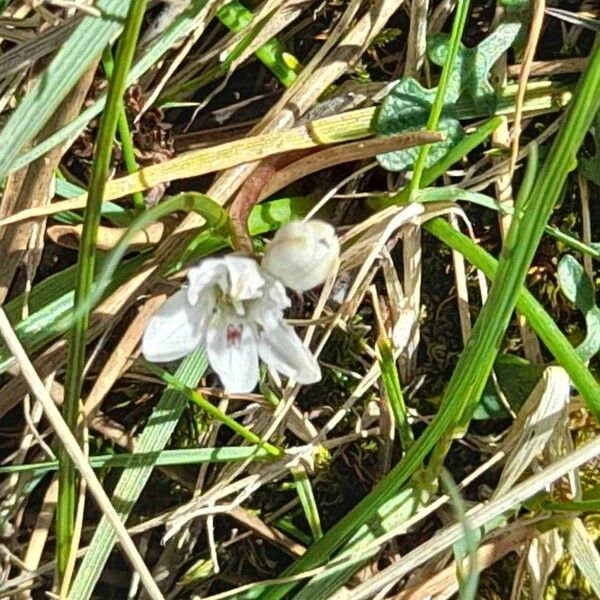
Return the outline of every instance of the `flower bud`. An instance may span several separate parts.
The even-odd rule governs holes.
[[[339,241],[333,227],[328,223],[317,220],[312,220],[307,222],[293,221],[281,227],[267,247],[262,262],[262,267],[276,277],[287,287],[299,293],[304,292],[324,283],[334,270],[339,259],[340,249]]]

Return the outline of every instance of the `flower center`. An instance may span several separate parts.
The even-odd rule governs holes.
[[[227,346],[239,347],[241,343],[242,334],[242,330],[243,326],[239,325],[229,324],[227,327]]]
[[[227,313],[233,312],[239,316],[245,316],[246,312],[244,305],[244,301],[235,298],[219,289],[217,289],[215,295],[215,307],[220,311]]]

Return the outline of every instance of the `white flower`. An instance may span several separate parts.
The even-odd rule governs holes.
[[[210,365],[219,375],[226,390],[231,393],[249,393],[256,387],[259,376],[259,357],[271,368],[299,383],[308,384],[320,380],[321,374],[317,361],[283,317],[283,310],[291,305],[282,284],[260,268],[252,258],[230,255],[220,258],[209,258],[188,271],[189,286],[174,294],[157,312],[150,321],[143,337],[142,350],[144,357],[150,362],[168,362],[187,355],[200,345],[205,346]]]
[[[306,222],[294,221],[282,226],[277,232],[267,248],[262,261],[262,267],[279,279],[288,287],[300,294],[323,283],[335,269],[340,253],[340,245],[334,229],[330,224],[317,220],[311,220]]]

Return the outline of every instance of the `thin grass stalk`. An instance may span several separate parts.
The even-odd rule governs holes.
[[[129,126],[124,102],[122,100],[117,124],[118,136],[121,144],[123,155],[123,161],[128,173],[132,173],[140,169],[135,156],[135,150]],[[107,47],[103,54],[102,63],[107,79],[111,79],[114,71],[114,59],[110,47]],[[142,211],[146,208],[142,192],[133,192],[132,197],[134,206],[138,211]]]
[[[532,186],[534,201],[522,195],[501,255],[496,278],[464,351],[451,378],[439,411],[431,423],[399,463],[374,487],[372,491],[287,569],[283,573],[284,578],[321,565],[347,540],[358,527],[375,515],[379,507],[395,495],[398,490],[421,465],[423,461],[439,440],[459,422],[464,422],[478,401],[486,382],[530,265],[551,212],[556,203],[582,140],[600,106],[600,46],[596,43],[587,67],[582,76],[565,120],[551,149],[549,157]],[[296,581],[260,589],[260,600],[279,600],[296,586]],[[525,201],[527,210],[523,211]]]
[[[146,0],[132,0],[127,16],[123,33],[119,43],[114,74],[109,82],[107,104],[101,120],[90,181],[89,192],[78,257],[74,305],[76,310],[81,305],[86,303],[92,287],[95,261],[95,247],[105,185],[108,177],[114,139],[127,75],[131,65],[146,5]],[[60,463],[59,478],[59,494],[57,506],[57,562],[59,579],[63,574],[67,565],[74,525],[76,494],[76,477],[75,468],[64,448],[60,448],[58,454]],[[71,431],[75,431],[79,414],[79,405],[85,356],[85,343],[90,314],[86,312],[77,319],[71,331],[65,385],[64,418]]]
[[[460,45],[463,32],[469,12],[469,0],[458,0],[455,17],[449,42],[447,59],[443,67],[433,105],[431,110],[426,128],[433,131],[437,129],[444,105],[446,92],[455,61]],[[410,192],[417,190],[421,187],[421,180],[429,149],[429,145],[423,145],[420,150],[409,186]]]
[[[318,508],[311,483],[306,470],[303,466],[292,468],[292,473],[296,486],[296,490],[307,521],[310,528],[313,540],[318,540],[323,537],[323,533]]]
[[[397,429],[402,446],[404,452],[414,443],[414,436],[408,421],[408,411],[404,399],[398,371],[394,358],[390,340],[387,338],[381,338],[377,343],[378,360],[380,365],[382,382],[384,387],[386,397],[394,415],[395,424]]]
[[[461,495],[458,487],[449,472],[444,468],[440,474],[440,478],[453,507],[457,521],[462,524],[464,532],[464,549],[467,555],[467,564],[459,560],[457,545],[454,546],[455,559],[457,562],[457,573],[459,581],[459,600],[474,600],[476,597],[479,579],[479,573],[477,552],[478,548],[478,540],[480,536],[477,531],[472,528],[469,520],[464,500]]]
[[[282,450],[263,440],[257,435],[246,428],[214,406],[200,394],[191,388],[182,383],[178,377],[152,364],[145,362],[145,368],[162,378],[171,388],[178,391],[187,397],[187,399],[194,403],[207,413],[247,441],[264,449],[272,456],[280,459],[284,454]]]
[[[176,466],[215,463],[241,462],[249,459],[262,461],[273,460],[273,455],[265,449],[257,446],[225,446],[223,447],[164,450],[157,454],[153,452],[146,453],[140,452],[131,454],[127,453],[90,456],[89,461],[90,466],[95,469],[116,468],[128,468],[147,465],[159,466]],[[0,467],[0,474],[7,474],[28,472],[35,476],[58,470],[59,464],[57,460],[25,464],[4,466]]]
[[[450,202],[467,201],[479,206],[500,212],[503,214],[513,215],[514,212],[513,207],[501,204],[494,198],[478,192],[473,192],[454,187],[434,187],[418,190],[413,196],[413,202]],[[544,232],[574,250],[596,258],[600,258],[600,251],[589,245],[559,230],[555,227],[545,225]]]
[[[217,12],[216,16],[231,32],[238,33],[246,29],[250,29],[249,33],[238,44],[221,63],[208,69],[200,75],[180,84],[176,84],[168,88],[159,96],[158,103],[164,105],[181,101],[212,81],[227,74],[233,61],[240,56],[254,38],[251,28],[255,15],[239,2],[235,0],[228,3]],[[254,52],[256,56],[278,79],[286,87],[290,87],[296,80],[301,68],[300,63],[291,54],[286,53],[284,45],[275,37],[267,41]]]

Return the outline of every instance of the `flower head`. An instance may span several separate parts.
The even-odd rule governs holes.
[[[201,345],[205,346],[210,365],[219,375],[226,390],[232,393],[246,393],[252,391],[259,381],[259,357],[271,368],[305,385],[320,380],[321,373],[316,359],[302,343],[292,327],[283,320],[283,310],[291,304],[282,284],[259,266],[252,258],[230,255],[224,257],[207,259],[188,271],[188,286],[173,295],[157,312],[150,321],[143,337],[142,350],[144,357],[151,362],[166,362],[183,357]]]
[[[275,276],[285,285],[296,292],[301,293],[324,283],[327,278],[334,270],[340,254],[340,245],[334,229],[330,224],[317,220],[304,221],[293,221],[281,227],[277,232],[267,248],[262,261],[262,267]]]

